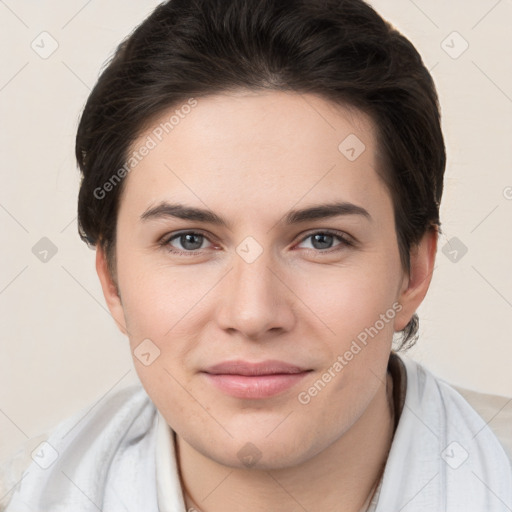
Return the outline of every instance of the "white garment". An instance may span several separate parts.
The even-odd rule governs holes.
[[[152,512],[186,512],[178,475],[172,432],[141,386],[131,386],[112,396],[86,415],[85,411],[60,424],[34,456],[34,461],[26,471],[5,512]],[[453,388],[407,357],[402,355],[407,374],[406,399],[376,499],[370,508],[372,512],[505,512],[512,510],[512,466],[498,440],[480,416]]]
[[[428,511],[451,512],[512,512],[512,464],[498,440],[485,422],[457,391],[410,358],[402,355],[400,359],[405,364],[407,373],[407,388],[404,406],[387,461],[375,508],[370,508],[369,512],[424,512]]]

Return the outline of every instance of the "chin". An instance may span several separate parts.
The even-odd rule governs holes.
[[[229,439],[224,435],[220,440],[218,435],[205,437],[203,432],[200,439],[185,439],[191,446],[208,458],[218,463],[231,468],[253,470],[276,470],[294,467],[315,456],[322,448],[317,435],[313,440],[306,432],[292,434],[289,425],[288,429],[268,435],[268,428],[260,432],[247,428],[243,431],[230,431],[234,437]],[[208,444],[204,444],[206,439],[210,439]]]

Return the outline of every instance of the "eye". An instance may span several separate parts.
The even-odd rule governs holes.
[[[322,252],[332,252],[329,250],[343,250],[344,248],[354,246],[354,242],[346,233],[328,230],[323,230],[308,234],[307,236],[302,239],[302,243],[310,238],[311,240],[312,249]],[[339,241],[337,245],[332,245],[335,240]]]
[[[208,237],[203,233],[196,231],[185,231],[164,236],[158,244],[167,250],[172,253],[183,255],[195,255],[204,249],[209,248],[203,244],[209,241]],[[311,238],[311,247],[304,247],[320,253],[328,253],[355,246],[355,242],[350,236],[345,233],[331,230],[322,230],[313,232],[302,238],[301,244]],[[335,241],[339,242],[334,245]]]
[[[207,239],[205,235],[199,232],[193,231],[188,231],[175,234],[169,237],[164,237],[160,243],[164,246],[171,252],[182,254],[192,254],[205,248],[203,244]],[[174,244],[182,246],[177,248]]]

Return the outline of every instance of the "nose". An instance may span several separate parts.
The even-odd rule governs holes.
[[[219,327],[233,334],[238,333],[244,337],[253,340],[261,340],[268,337],[281,334],[292,329],[295,321],[295,317],[293,309],[293,294],[287,285],[286,278],[272,261],[272,257],[265,250],[256,260],[250,263],[235,254],[233,268],[224,279],[220,291],[219,305],[217,309],[217,319]]]

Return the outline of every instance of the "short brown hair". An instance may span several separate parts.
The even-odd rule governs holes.
[[[242,88],[253,90],[261,89],[313,93],[333,102],[354,106],[370,116],[377,129],[377,147],[382,159],[378,172],[393,200],[397,236],[402,266],[410,271],[410,250],[429,229],[440,229],[439,212],[446,158],[436,89],[432,78],[412,44],[362,0],[171,0],[162,4],[120,44],[92,91],[81,116],[76,139],[76,156],[82,175],[78,204],[79,236],[92,245],[100,244],[105,250],[111,273],[115,279],[115,248],[117,216],[124,180],[99,197],[98,191],[125,165],[131,146],[147,125],[158,114],[189,99]],[[419,319],[415,313],[402,333],[400,349],[416,342]]]

